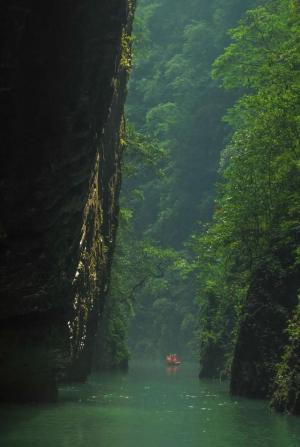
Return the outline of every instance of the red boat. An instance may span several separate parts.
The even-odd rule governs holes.
[[[178,359],[176,354],[168,354],[166,357],[166,362],[168,366],[179,366],[181,363],[182,362]]]

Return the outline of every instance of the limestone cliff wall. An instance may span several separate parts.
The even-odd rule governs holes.
[[[299,280],[300,276],[299,265],[294,263],[291,255],[285,246],[286,253],[274,253],[274,265],[270,267],[266,263],[253,274],[240,327],[232,365],[231,386],[231,393],[249,397],[270,398],[277,409],[284,411],[286,410],[296,414],[300,414],[300,368],[298,355],[299,351],[299,315],[295,316],[291,323],[298,301],[297,297],[300,285]],[[289,333],[289,324],[293,324],[294,335]],[[274,270],[275,261],[279,269]]]
[[[111,261],[117,224],[118,200],[121,179],[120,162],[122,153],[123,111],[126,89],[128,62],[128,44],[133,11],[133,2],[128,0],[5,0],[0,5],[1,36],[0,95],[1,132],[0,185],[0,271],[1,275],[0,324],[0,400],[55,400],[57,377],[83,379],[89,373],[96,329],[108,286]]]

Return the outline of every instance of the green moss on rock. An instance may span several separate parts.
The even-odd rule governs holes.
[[[295,414],[300,415],[300,304],[299,304],[290,321],[287,330],[289,338],[280,361],[276,367],[276,374],[274,384],[274,390],[271,403],[278,411],[286,411]]]

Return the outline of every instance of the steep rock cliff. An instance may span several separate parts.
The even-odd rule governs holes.
[[[231,388],[232,393],[249,397],[270,398],[275,394],[274,404],[279,409],[289,409],[296,412],[299,389],[299,378],[297,372],[297,353],[299,348],[297,338],[291,343],[288,332],[289,322],[297,305],[297,295],[299,288],[299,266],[293,263],[291,256],[286,254],[290,251],[286,248],[286,253],[273,253],[273,265],[264,264],[253,274],[241,323],[232,365]],[[285,366],[290,368],[290,373],[279,374],[283,372],[282,366],[278,371],[278,367],[285,356],[286,360]],[[286,397],[280,397],[277,390],[284,383]],[[294,393],[289,404],[288,387]],[[287,381],[289,375],[291,380],[289,385]],[[279,377],[283,378],[279,386]]]
[[[0,400],[52,400],[56,398],[56,383],[58,378],[84,379],[90,370],[95,335],[108,284],[117,223],[123,124],[123,106],[125,98],[129,52],[128,46],[134,3],[129,0],[5,0],[0,7],[1,34],[0,109],[1,119],[0,204],[1,208],[0,231],[1,310],[0,315]]]
[[[280,360],[276,367],[276,374],[274,384],[274,389],[271,402],[273,407],[280,411],[286,411],[300,416],[300,305],[298,305],[289,323],[287,331],[288,337],[288,341]]]

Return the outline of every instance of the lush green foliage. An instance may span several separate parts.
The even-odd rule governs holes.
[[[119,250],[115,259],[113,275],[121,274],[119,282],[113,279],[112,295],[121,297],[123,292],[116,287],[117,282],[126,290],[125,295],[130,298],[134,314],[131,335],[131,349],[140,354],[160,355],[170,350],[184,354],[193,350],[198,352],[198,305],[195,301],[195,269],[190,244],[186,244],[192,232],[198,228],[198,222],[207,223],[212,216],[214,191],[219,155],[230,128],[220,120],[235,96],[222,91],[210,77],[211,65],[228,40],[226,32],[251,2],[230,1],[224,6],[221,1],[195,0],[164,0],[158,1],[140,0],[135,25],[134,48],[134,68],[130,84],[127,105],[127,116],[132,124],[127,124],[127,149],[124,164],[125,176],[122,191],[122,216],[130,219],[130,232],[121,224],[118,239]],[[157,270],[162,255],[165,261],[161,274]],[[145,256],[145,252],[151,248],[152,256]],[[130,292],[135,285],[134,294]]]
[[[282,411],[287,411],[294,412],[294,408],[297,401],[299,406],[300,371],[300,305],[299,303],[290,320],[287,331],[289,336],[289,341],[286,346],[280,362],[278,364],[276,369],[275,386],[275,391],[272,400],[273,405],[278,409]]]
[[[132,319],[130,343],[133,353],[141,355],[160,355],[169,351],[185,352],[200,349],[203,375],[218,375],[230,366],[249,285],[262,265],[275,277],[281,278],[289,271],[293,271],[299,259],[300,178],[299,173],[299,81],[300,35],[298,2],[290,0],[250,1],[232,0],[225,2],[218,0],[162,0],[158,1],[140,0],[137,12],[134,49],[135,57],[127,107],[127,116],[132,124],[127,124],[127,154],[125,158],[121,218],[117,255],[114,262],[111,297],[111,332],[120,333],[117,358],[127,357],[128,324]],[[284,369],[286,354],[278,370],[278,378]],[[296,320],[294,316],[290,324],[290,329]]]
[[[240,312],[252,275],[263,263],[280,278],[286,268],[292,269],[296,260],[295,256],[299,243],[300,191],[299,158],[300,154],[299,139],[299,92],[300,85],[299,64],[300,50],[299,46],[300,28],[299,14],[295,10],[294,1],[274,0],[248,12],[238,27],[230,31],[232,42],[214,63],[213,74],[226,89],[235,89],[245,92],[227,114],[225,119],[235,131],[222,156],[220,167],[222,178],[220,183],[213,223],[204,235],[196,239],[195,250],[200,253],[199,268],[200,285],[199,296],[200,303],[213,311],[203,313],[201,338],[205,353],[212,348],[205,339],[211,339],[219,346],[223,356],[230,358],[234,344]],[[219,324],[218,320],[229,322],[229,331]],[[288,262],[281,262],[288,257]],[[222,354],[220,360],[222,366]]]

